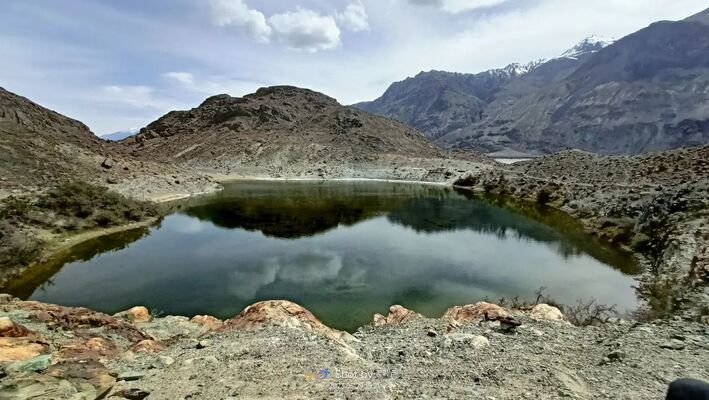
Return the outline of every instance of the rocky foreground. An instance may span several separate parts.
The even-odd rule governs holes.
[[[97,398],[158,399],[328,398],[387,399],[462,398],[504,399],[547,399],[566,398],[589,399],[661,399],[669,382],[684,376],[709,380],[709,327],[696,323],[674,321],[639,324],[620,320],[598,326],[575,327],[568,322],[557,308],[541,304],[521,310],[508,310],[488,302],[449,309],[440,319],[428,319],[400,306],[392,306],[388,316],[375,315],[373,323],[352,334],[331,329],[302,307],[286,301],[270,301],[254,304],[232,319],[222,321],[210,316],[153,318],[143,306],[112,316],[79,308],[71,308],[14,299],[5,295],[0,299],[0,361],[3,375],[0,399],[93,399]]]

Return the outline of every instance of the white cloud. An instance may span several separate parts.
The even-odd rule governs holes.
[[[264,14],[257,10],[251,9],[241,0],[211,0],[211,6],[214,23],[218,26],[227,26],[232,25],[243,29],[252,37],[257,41],[267,43],[270,39],[272,31],[271,27],[267,23]]]
[[[222,77],[195,77],[191,72],[168,72],[163,74],[164,77],[179,85],[181,87],[189,91],[209,96],[225,93],[235,96],[241,96],[254,92],[259,88],[266,85],[262,83]]]
[[[337,20],[341,23],[343,27],[352,31],[357,32],[369,29],[369,25],[368,16],[365,8],[361,1],[356,2],[348,5],[343,12],[336,15]]]
[[[267,43],[274,40],[284,44],[290,49],[312,52],[335,49],[341,45],[341,32],[339,24],[344,28],[356,32],[369,29],[369,18],[364,5],[360,0],[347,6],[342,12],[331,15],[322,14],[315,10],[297,7],[295,11],[290,11],[274,14],[267,18],[261,11],[249,8],[243,0],[210,0],[214,24],[221,27],[234,26],[244,29],[250,36],[263,43]]]
[[[428,6],[434,6],[439,7],[448,12],[453,13],[458,13],[473,10],[479,8],[488,7],[503,3],[506,0],[408,0],[409,3],[417,5]]]
[[[290,48],[296,50],[303,50],[314,52],[321,50],[328,50],[336,48],[341,44],[340,37],[341,32],[337,25],[334,17],[322,15],[318,12],[306,9],[299,8],[295,11],[272,15],[268,20],[274,32],[274,36],[280,41]]]
[[[141,107],[162,108],[163,106],[160,101],[156,100],[153,96],[154,90],[152,87],[139,85],[112,85],[103,87],[103,92],[106,97],[106,100],[118,103],[122,103],[134,107]]]
[[[190,85],[194,83],[194,78],[192,74],[188,72],[169,72],[162,75],[165,77],[185,85]]]

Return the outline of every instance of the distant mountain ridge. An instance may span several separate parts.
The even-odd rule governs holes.
[[[453,132],[463,129],[482,119],[484,110],[500,91],[504,89],[512,80],[519,79],[537,71],[534,78],[545,83],[574,66],[587,55],[597,51],[602,42],[590,42],[594,38],[589,38],[565,52],[565,56],[550,60],[543,59],[527,63],[514,63],[502,68],[489,70],[473,74],[439,71],[422,72],[415,76],[393,84],[387,90],[382,97],[373,101],[354,104],[353,106],[373,113],[387,116],[412,125],[434,140]]]
[[[100,136],[101,139],[112,141],[119,141],[134,135],[140,131],[140,128],[130,128],[132,129],[118,131],[116,132]]]
[[[478,75],[435,72],[437,84],[431,84],[431,73],[423,73],[393,85],[377,100],[354,105],[368,111],[398,119],[418,128],[443,147],[494,152],[506,149],[528,153],[547,153],[573,147],[593,152],[630,154],[709,143],[709,9],[681,21],[661,21],[616,41],[594,36],[586,39],[554,59],[534,63],[531,67],[504,76],[489,70]]]

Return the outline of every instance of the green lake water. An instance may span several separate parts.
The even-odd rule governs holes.
[[[578,225],[560,213],[530,204],[512,204],[496,199],[480,199],[467,192],[435,186],[365,182],[238,182],[228,185],[221,194],[187,201],[155,226],[93,240],[74,248],[70,254],[39,267],[29,277],[10,284],[9,290],[20,297],[72,306],[81,306],[112,313],[140,304],[167,315],[210,314],[224,319],[236,315],[247,305],[266,299],[287,299],[305,306],[330,327],[352,330],[370,321],[375,312],[386,314],[389,306],[397,303],[429,316],[440,316],[447,307],[488,299],[519,297],[533,299],[536,290],[545,286],[547,294],[564,303],[593,298],[603,304],[616,304],[621,311],[633,310],[637,305],[633,275],[636,271],[631,257],[583,233]]]

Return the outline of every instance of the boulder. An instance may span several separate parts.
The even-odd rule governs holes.
[[[105,158],[102,163],[101,166],[106,169],[111,169],[114,165],[115,164],[113,160],[109,157],[110,158]]]
[[[530,314],[531,317],[537,320],[548,320],[565,321],[565,318],[562,312],[556,307],[545,304],[537,304],[531,309]]]
[[[9,317],[0,317],[0,337],[11,337],[15,338],[22,337],[37,336],[37,334],[31,331],[22,325],[14,323]]]
[[[130,348],[135,353],[158,353],[165,350],[165,346],[160,342],[153,340],[148,339],[139,342]]]
[[[511,317],[508,312],[503,308],[495,304],[484,302],[479,302],[474,304],[462,306],[455,306],[449,309],[444,313],[443,318],[447,320],[462,323],[474,322],[482,320],[497,320]]]
[[[18,302],[18,307],[30,313],[32,319],[49,325],[69,331],[75,331],[90,328],[97,328],[102,327],[108,332],[119,335],[132,342],[137,342],[150,337],[130,323],[118,318],[84,308],[66,307],[32,301]]]
[[[400,324],[413,318],[423,318],[423,316],[400,305],[392,305],[389,309],[389,313],[387,317],[385,317],[380,314],[375,314],[373,318],[373,322],[374,326],[391,325]]]
[[[6,367],[6,372],[12,373],[33,372],[41,371],[47,369],[51,364],[52,360],[52,356],[48,354],[40,355],[26,360],[16,361],[12,363]]]
[[[0,362],[7,362],[27,360],[38,356],[49,351],[49,345],[44,342],[25,337],[19,338],[14,338],[0,337]]]
[[[464,187],[471,187],[475,186],[476,182],[476,180],[475,176],[472,171],[467,171],[462,175],[454,181],[453,185],[455,186]]]
[[[152,318],[147,308],[143,306],[136,306],[126,311],[118,313],[114,316],[125,319],[132,322],[149,322]]]
[[[189,321],[201,325],[208,329],[210,331],[215,331],[219,329],[224,325],[224,321],[221,320],[212,316],[206,315],[198,315],[194,317]]]
[[[233,330],[237,329],[250,330],[260,329],[266,326],[277,326],[290,328],[318,334],[324,336],[342,344],[346,344],[355,340],[352,336],[347,333],[330,328],[325,325],[319,320],[309,311],[303,307],[290,301],[280,300],[258,302],[247,307],[237,316],[224,322],[223,330]]]
[[[93,337],[86,340],[82,340],[67,344],[61,347],[57,354],[57,358],[61,360],[69,360],[73,361],[84,360],[98,360],[104,357],[112,356],[116,354],[116,349],[115,345],[106,339],[99,337]]]

